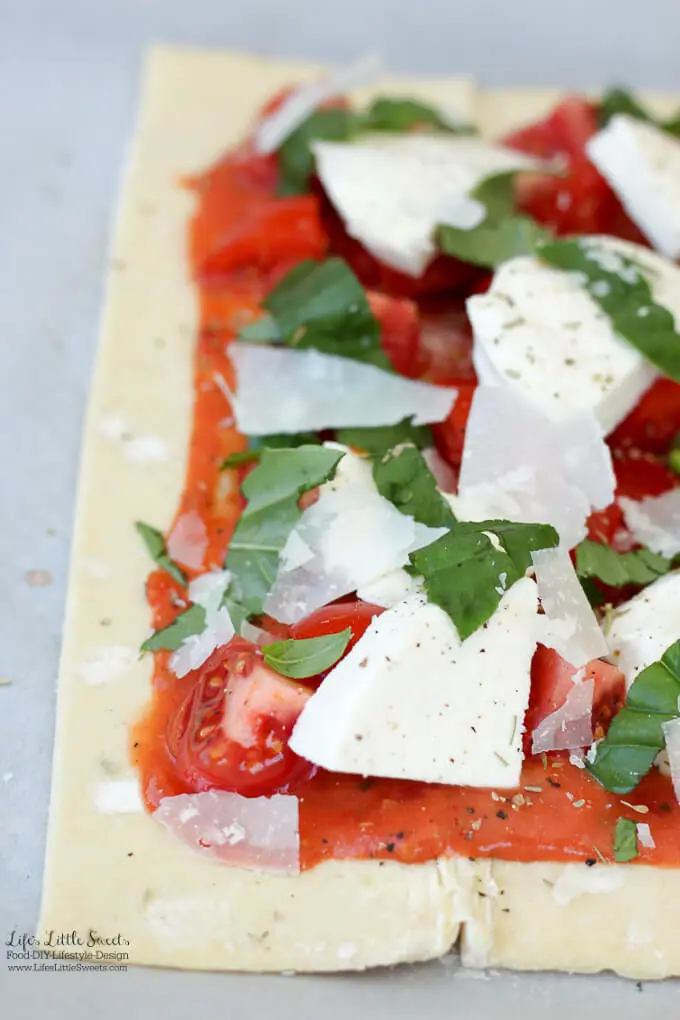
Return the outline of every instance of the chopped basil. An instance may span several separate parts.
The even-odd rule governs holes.
[[[269,294],[263,304],[270,315],[267,328],[267,341],[282,343],[299,349],[314,348],[327,354],[337,355],[372,364],[392,372],[392,366],[380,343],[380,327],[371,310],[363,287],[348,265],[340,258],[332,257],[322,262],[304,261],[290,271]],[[262,342],[261,319],[241,330],[239,340]]]
[[[548,232],[529,217],[517,213],[515,207],[514,192],[515,173],[503,173],[484,180],[470,195],[486,207],[486,216],[479,225],[470,229],[463,229],[444,224],[438,226],[436,235],[438,247],[445,254],[453,256],[463,261],[491,268],[495,267],[515,256],[533,252],[538,242],[550,236]]]
[[[429,599],[445,610],[454,623],[462,640],[471,635],[493,615],[503,595],[532,566],[531,551],[558,546],[559,537],[550,525],[517,523],[492,520],[483,522],[456,522],[448,534],[409,556],[414,572],[423,576],[425,590]]]
[[[457,134],[469,134],[475,130],[469,125],[455,123],[447,118],[435,107],[422,101],[409,98],[389,97],[377,97],[371,104],[363,115],[362,125],[364,129],[371,131],[406,132],[416,128],[426,127]]]
[[[307,639],[288,639],[263,646],[262,650],[266,664],[282,675],[295,679],[303,679],[314,676],[327,670],[337,662],[344,653],[352,635],[351,627],[340,632]]]
[[[186,585],[187,578],[184,572],[168,555],[164,538],[161,532],[142,522],[137,521],[134,526],[142,539],[151,557],[155,563],[181,585]]]
[[[336,430],[336,440],[344,445],[356,448],[371,454],[380,454],[402,443],[410,443],[419,448],[433,446],[432,432],[428,425],[413,426],[412,419],[407,418],[394,425],[389,426],[345,428]]]
[[[613,719],[606,736],[597,746],[594,761],[586,767],[605,789],[618,794],[626,794],[632,791],[649,771],[657,754],[663,749],[665,742],[662,724],[680,716],[679,698],[680,694],[680,639],[666,650],[661,659],[651,664],[638,675],[628,691],[625,704]]]
[[[613,848],[614,858],[616,862],[627,862],[638,856],[637,828],[636,823],[629,819],[621,817],[617,820],[615,830]]]
[[[624,256],[609,249],[598,248],[597,242],[583,237],[574,239],[562,239],[538,244],[538,256],[559,269],[580,274],[589,294],[609,317],[615,330],[642,353],[653,365],[670,378],[680,382],[680,335],[676,332],[673,314],[654,302],[650,286],[643,273],[643,268]]]
[[[232,576],[226,602],[235,625],[234,615],[238,606],[242,607],[240,618],[262,612],[264,600],[276,576],[280,552],[301,515],[298,503],[302,494],[332,478],[343,451],[307,445],[294,449],[265,449],[257,466],[244,481],[241,490],[247,502],[232,537],[225,564]]]
[[[310,144],[316,141],[346,141],[355,135],[359,129],[360,119],[357,114],[348,108],[332,107],[315,111],[289,135],[278,150],[279,180],[279,194],[283,196],[302,194],[309,190],[309,182],[314,172],[314,159]]]
[[[668,466],[675,474],[680,475],[680,432],[677,432],[674,437],[668,455]]]
[[[312,432],[281,434],[274,434],[263,436],[254,436],[248,437],[249,449],[236,452],[224,459],[220,466],[220,470],[236,467],[259,461],[265,448],[273,449],[296,448],[305,445],[320,445],[321,441],[319,436]]]
[[[620,87],[612,87],[605,92],[598,106],[598,121],[601,127],[605,126],[614,115],[625,114],[632,117],[652,124],[672,134],[680,135],[680,112],[667,119],[655,118],[630,92]]]
[[[674,561],[658,554],[646,548],[622,553],[617,552],[608,545],[585,539],[576,548],[576,569],[580,579],[594,578],[612,587],[620,587],[631,584],[640,586],[649,584],[665,574],[673,567]]]
[[[205,626],[206,615],[205,610],[202,606],[194,604],[179,614],[171,624],[157,631],[141,645],[142,652],[162,650],[176,651],[187,637],[201,633]]]
[[[448,504],[437,487],[435,479],[422,455],[415,445],[406,444],[395,447],[374,461],[373,470],[373,477],[380,494],[391,502],[403,514],[412,516],[416,521],[431,527],[451,527],[456,521]]]

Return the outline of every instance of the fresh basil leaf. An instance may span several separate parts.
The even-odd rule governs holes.
[[[455,518],[447,502],[437,488],[435,479],[422,455],[415,445],[403,444],[395,447],[382,456],[375,459],[373,466],[373,477],[380,494],[387,499],[402,513],[413,517],[416,521],[431,527],[451,527],[455,522]]]
[[[673,380],[680,382],[680,336],[675,329],[674,318],[670,311],[654,302],[650,286],[641,267],[623,255],[599,248],[596,241],[582,237],[573,239],[561,239],[539,244],[537,254],[547,263],[565,271],[579,273],[589,294],[609,317],[615,330],[663,373]],[[603,267],[602,262],[608,263],[613,260],[618,263],[616,270]]]
[[[307,639],[288,639],[263,646],[262,651],[266,664],[284,676],[296,679],[303,679],[314,676],[327,670],[337,662],[344,653],[352,635],[351,627],[340,632]]]
[[[445,224],[439,225],[436,232],[437,245],[442,252],[466,262],[490,268],[494,268],[512,257],[523,254],[533,253],[538,242],[549,237],[549,232],[529,217],[516,213],[514,197],[514,174],[503,173],[484,181],[470,195],[486,207],[486,216],[479,225],[470,229],[463,229]]]
[[[236,452],[223,459],[219,470],[236,467],[260,461],[264,448],[274,449],[295,448],[305,445],[320,445],[321,441],[319,436],[312,432],[277,434],[248,437],[249,449]]]
[[[410,443],[419,448],[431,447],[434,442],[431,429],[426,425],[415,426],[411,418],[407,418],[396,424],[381,427],[351,428],[344,428],[336,430],[336,440],[341,444],[365,451],[370,454],[380,454],[400,444]]]
[[[171,624],[157,631],[141,645],[141,652],[162,650],[176,651],[187,637],[201,633],[205,627],[206,612],[202,606],[194,604],[179,614]]]
[[[287,137],[278,150],[279,180],[279,194],[283,196],[302,194],[309,190],[309,182],[314,172],[314,159],[310,144],[316,141],[346,141],[355,135],[359,129],[361,121],[357,114],[347,108],[328,108],[315,111]]]
[[[613,848],[615,862],[627,862],[638,856],[637,826],[634,821],[621,817],[617,821],[615,829]]]
[[[371,310],[363,287],[348,265],[340,258],[332,257],[320,263],[310,260],[301,263],[288,273],[265,299],[264,306],[270,314],[278,329],[280,341],[299,349],[314,348],[325,353],[342,356],[369,363],[392,372],[392,366],[380,343],[380,327]],[[253,327],[247,327],[239,335],[239,340],[247,338],[247,331]]]
[[[436,107],[416,99],[395,97],[377,97],[363,114],[362,126],[365,130],[372,131],[404,132],[417,128],[428,127],[455,134],[469,134],[474,132],[472,125],[451,123]]]
[[[243,327],[239,332],[238,339],[252,343],[258,343],[269,344],[282,342],[282,338],[280,330],[276,321],[272,316],[266,314],[253,322]]]
[[[623,114],[653,124],[671,134],[680,135],[680,112],[667,119],[656,118],[628,91],[620,87],[612,87],[605,92],[599,104],[597,112],[599,126],[604,127],[614,115]]]
[[[607,545],[586,539],[576,547],[576,570],[580,579],[595,578],[612,587],[620,587],[631,584],[643,586],[653,582],[673,568],[674,561],[645,548],[622,553],[616,551]]]
[[[151,557],[155,563],[181,585],[187,585],[187,578],[184,572],[168,555],[164,538],[161,532],[142,522],[137,521],[134,526],[142,539]]]
[[[505,591],[524,575],[532,564],[531,552],[539,549],[557,547],[559,540],[556,531],[547,524],[523,524],[505,521],[492,520],[483,522],[456,522],[449,533],[428,546],[410,555],[413,570],[424,578],[424,586],[429,600],[440,606],[452,619],[462,640],[471,635],[493,615]]]
[[[227,606],[240,605],[248,616],[262,612],[264,601],[276,576],[280,552],[301,515],[298,501],[303,494],[331,478],[343,452],[319,446],[302,446],[296,449],[264,449],[258,465],[244,481],[241,490],[247,502],[231,539],[225,565],[233,576],[227,597]]]
[[[629,794],[650,770],[656,756],[666,744],[662,724],[680,716],[679,700],[680,692],[680,639],[666,650],[663,656],[640,673],[628,690],[625,704],[613,718],[606,736],[597,746],[594,761],[586,767],[605,789],[618,794]]]

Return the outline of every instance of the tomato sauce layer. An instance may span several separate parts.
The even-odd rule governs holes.
[[[474,386],[468,329],[462,305],[463,294],[487,285],[479,273],[440,257],[420,284],[380,267],[364,249],[346,237],[320,193],[283,199],[276,196],[277,170],[275,157],[254,156],[246,146],[186,185],[196,194],[197,207],[189,229],[188,247],[201,308],[194,367],[195,400],[186,482],[175,521],[193,510],[206,525],[208,542],[200,571],[187,571],[190,577],[222,565],[243,502],[238,490],[244,470],[220,470],[224,457],[247,446],[233,426],[227,395],[235,380],[225,348],[243,325],[255,319],[265,294],[296,262],[334,252],[345,256],[368,288],[405,299],[412,317],[414,301],[420,320],[420,344],[413,357],[402,347],[393,358],[402,372],[460,385],[463,396],[449,421],[434,429],[439,450],[455,468],[459,462],[466,416]],[[607,792],[583,769],[571,764],[566,752],[526,758],[519,788],[501,791],[332,774],[319,769],[290,783],[300,800],[301,864],[307,869],[328,858],[377,858],[419,863],[444,854],[517,860],[612,860],[615,821],[622,816],[650,824],[656,846],[640,848],[639,862],[680,866],[680,811],[669,779],[655,769],[627,799]],[[194,673],[179,680],[168,667],[169,652],[156,652],[152,699],[145,717],[132,730],[132,757],[140,771],[146,805],[153,811],[161,798],[200,789],[180,777],[168,749],[169,733],[196,682]],[[620,491],[637,496],[665,490],[677,481],[656,458],[664,423],[655,421],[650,403],[643,401],[636,419],[622,427],[614,461],[620,466]],[[148,577],[147,593],[155,629],[168,625],[185,605],[183,590],[167,574],[157,570]],[[592,517],[591,537],[612,542],[623,522],[615,507]],[[671,414],[678,418],[677,390],[668,399]],[[653,439],[641,455],[636,442],[649,433]],[[376,315],[381,300],[375,296],[371,303]]]

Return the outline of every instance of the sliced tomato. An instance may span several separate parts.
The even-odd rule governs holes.
[[[291,783],[305,779],[315,772],[315,767],[294,754],[288,746],[288,738],[298,716],[312,691],[306,686],[282,677],[266,666],[260,651],[251,643],[238,638],[215,653],[197,673],[195,682],[185,700],[169,720],[165,741],[179,778],[193,793],[215,788],[250,796],[270,795],[287,790]]]
[[[424,379],[441,384],[452,384],[461,380],[472,382],[476,377],[472,361],[472,329],[462,300],[442,299],[431,299],[420,305],[420,346]]]
[[[656,496],[680,485],[680,479],[659,459],[652,454],[640,452],[636,449],[614,449],[613,463],[617,482],[616,497],[623,496],[636,500],[641,500],[648,496]],[[591,514],[588,521],[588,537],[596,541],[600,541],[622,549],[631,547],[632,541],[627,529],[623,515],[618,503],[614,502],[609,507]]]
[[[586,157],[585,144],[599,130],[595,104],[579,96],[570,96],[561,102],[544,120],[512,133],[503,140],[508,146],[544,159],[559,158],[563,167],[563,175],[526,174],[520,178],[520,206],[533,217],[559,234],[584,233],[608,233],[643,242],[643,237],[626,216],[608,184]]]
[[[475,383],[453,381],[458,390],[458,395],[451,411],[446,420],[432,426],[436,447],[448,463],[453,467],[459,467],[461,462],[467,422],[476,385]]]
[[[374,617],[385,611],[382,607],[359,600],[335,603],[318,609],[303,620],[291,626],[291,636],[296,639],[312,638],[340,632],[349,627],[352,633],[347,650],[349,651],[364,634]]]
[[[318,201],[313,195],[306,195],[283,198],[276,196],[277,172],[275,156],[257,156],[246,150],[222,160],[193,184],[200,189],[202,201],[191,226],[190,239],[192,262],[197,267],[199,281],[249,267],[267,271],[276,267],[279,272],[306,258],[320,258],[326,250],[326,238],[320,221]]]
[[[661,378],[655,382],[643,396],[637,406],[609,437],[611,447],[625,449],[630,448],[653,453],[666,453],[680,429],[680,384],[666,378]]]
[[[543,720],[562,706],[573,686],[574,667],[555,651],[539,644],[532,663],[530,704],[525,719],[524,741],[526,754],[530,754],[532,733]],[[619,669],[599,659],[594,659],[584,667],[585,674],[584,679],[594,679],[593,709],[592,718],[594,736],[602,736],[613,716],[623,704],[626,692],[624,675]]]
[[[404,376],[416,376],[419,370],[419,357],[420,335],[417,306],[411,300],[396,298],[374,291],[367,291],[367,297],[372,313],[379,322],[381,333],[381,345],[395,370]]]

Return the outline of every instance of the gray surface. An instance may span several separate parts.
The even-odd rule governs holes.
[[[0,845],[0,933],[32,930],[38,905],[53,726],[54,696],[80,431],[101,297],[108,223],[124,141],[131,124],[141,50],[152,39],[239,47],[284,55],[344,59],[369,46],[379,46],[397,69],[440,72],[471,71],[487,82],[579,84],[624,79],[639,85],[680,89],[677,49],[680,12],[674,0],[651,0],[635,6],[616,0],[574,0],[570,3],[487,0],[183,0],[0,0],[0,469],[3,525],[0,531],[0,676],[12,677],[14,686],[0,690],[0,816],[5,830]],[[644,987],[643,998],[633,985],[611,980],[520,978],[472,979],[440,964],[392,974],[320,980],[135,972],[122,975],[83,974],[48,976],[6,974],[0,963],[0,982],[12,1001],[11,1017],[33,1016],[40,997],[47,996],[56,1017],[119,1017],[127,1002],[137,1001],[140,1016],[185,1017],[196,998],[209,1016],[228,1001],[226,1015],[312,1018],[331,1006],[333,1015],[389,1013],[394,1017],[460,1015],[456,1003],[474,1017],[566,1015],[576,1010],[583,1019],[619,1009],[619,1015],[671,1015],[672,988]],[[53,581],[46,587],[30,587],[24,575],[35,567],[50,571]]]

